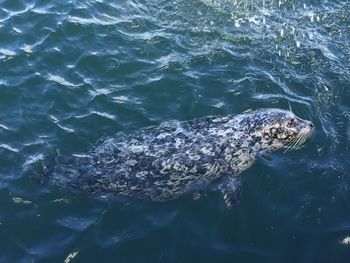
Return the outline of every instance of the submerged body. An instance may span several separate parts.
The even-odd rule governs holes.
[[[266,109],[234,116],[222,117],[210,117],[184,122],[173,121],[165,123],[159,126],[142,129],[129,134],[118,134],[114,137],[107,139],[83,155],[78,155],[60,166],[54,175],[59,181],[89,193],[100,195],[113,194],[154,201],[163,201],[177,198],[188,192],[194,192],[216,180],[220,183],[219,187],[224,197],[227,207],[232,206],[239,197],[240,189],[240,173],[250,167],[254,162],[258,154],[274,151],[289,146],[293,147],[302,143],[311,135],[313,128],[311,122],[300,119],[290,112],[276,109]]]

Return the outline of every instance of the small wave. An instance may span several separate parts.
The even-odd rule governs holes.
[[[11,28],[14,29],[12,30],[19,34],[21,34],[23,31],[20,29],[16,27]]]
[[[57,126],[63,130],[67,132],[71,133],[75,132],[75,130],[71,128],[66,127],[60,124],[59,123],[59,119],[56,117],[52,115],[50,115],[50,117]]]
[[[47,75],[49,80],[53,81],[60,84],[64,86],[71,87],[79,87],[83,84],[75,84],[68,81],[62,77],[58,75],[53,75],[55,74],[48,73]]]
[[[0,148],[4,148],[5,149],[16,153],[20,151],[19,150],[10,146],[7,144],[0,144]]]
[[[34,8],[35,4],[36,3],[32,3],[28,5],[23,9],[18,11],[12,11],[5,8],[0,9],[8,14],[7,15],[4,19],[0,20],[0,22],[4,22],[8,20],[17,15],[19,15],[23,14],[27,12],[33,8]]]
[[[0,128],[6,130],[10,130],[10,128],[9,127],[5,125],[0,123]]]
[[[300,103],[306,105],[306,106],[310,106],[311,105],[311,101],[309,101],[302,99],[294,99],[286,95],[280,94],[266,94],[268,93],[262,94],[256,93],[252,95],[253,98],[261,100],[265,100],[280,99],[284,99],[290,102]]]
[[[26,205],[31,204],[33,203],[29,200],[26,200],[20,197],[12,197],[12,201],[16,204],[22,204]]]
[[[73,16],[68,16],[67,20],[72,23],[75,23],[83,25],[115,25],[118,21],[115,20],[117,19],[110,19],[104,20],[96,18],[84,18]]]
[[[105,95],[109,94],[113,92],[113,89],[111,88],[101,88],[103,89],[98,89],[90,90],[89,93],[94,97],[101,95]],[[85,84],[86,83],[90,82],[90,80],[84,79]]]
[[[0,48],[0,53],[6,56],[15,56],[16,54],[16,52],[11,50]]]
[[[19,48],[22,50],[26,52],[27,53],[33,53],[34,48],[39,46],[43,44],[48,37],[49,35],[47,34],[45,35],[40,39],[34,43],[30,45],[28,44],[24,44]]]
[[[33,155],[28,157],[28,158],[23,165],[24,167],[28,167],[36,163],[41,160],[44,160],[44,155],[40,153],[40,154]]]
[[[79,231],[83,231],[92,225],[96,220],[96,218],[85,218],[70,216],[65,216],[67,217],[60,218],[56,220],[56,222],[57,224],[70,229]]]
[[[64,126],[59,124],[60,123],[56,123],[57,126],[65,131],[70,133],[74,133],[75,131],[75,130]]]
[[[126,96],[114,96],[113,99],[115,102],[122,103],[126,103],[130,101],[128,97]]]
[[[91,112],[87,114],[74,116],[76,118],[81,119],[79,118],[84,118],[95,114],[96,115],[106,118],[113,120],[117,119],[116,118],[116,116],[114,116],[114,115],[102,112],[95,111],[91,111]]]

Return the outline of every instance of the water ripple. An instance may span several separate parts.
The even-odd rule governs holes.
[[[14,51],[1,48],[0,51],[0,53],[6,56],[15,56],[16,55],[16,51],[15,53]]]
[[[0,144],[0,148],[7,149],[5,150],[11,151],[16,153],[19,152],[19,149],[17,149],[13,147],[9,146],[11,145],[5,144]]]
[[[58,75],[53,75],[55,74],[48,73],[47,76],[49,80],[56,82],[59,84],[62,84],[60,85],[65,86],[73,88],[81,86],[81,84],[75,84],[68,81],[62,77]]]
[[[92,115],[96,115],[109,119],[114,120],[117,118],[114,115],[103,112],[92,111],[87,114],[81,115],[79,115],[73,116],[78,119],[88,117]]]
[[[75,230],[80,231],[84,231],[94,223],[96,222],[96,218],[85,218],[69,216],[65,216],[67,217],[57,219],[56,222],[58,225],[62,226]]]
[[[199,261],[285,262],[286,255],[295,261],[319,261],[340,262],[348,252],[349,223],[348,218],[350,203],[348,199],[349,181],[350,95],[348,87],[350,72],[350,9],[347,1],[204,0],[184,1],[146,0],[96,1],[92,0],[44,1],[4,0],[0,8],[0,182],[0,198],[3,202],[0,214],[1,254],[0,261],[9,262],[54,261],[61,262],[96,262],[103,255],[107,261]],[[49,172],[52,164],[75,153],[84,154],[99,138],[148,126],[172,119],[187,120],[202,116],[235,114],[262,107],[276,107],[288,109],[289,105],[301,117],[312,120],[316,127],[315,134],[301,151],[273,155],[267,160],[258,161],[244,177],[244,188],[241,205],[229,212],[216,192],[210,192],[196,203],[186,198],[164,204],[152,204],[126,200],[98,200],[68,193],[63,189],[36,183],[35,174],[46,173],[36,168],[43,162]]]

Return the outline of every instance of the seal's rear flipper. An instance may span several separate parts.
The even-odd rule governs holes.
[[[223,196],[227,208],[231,208],[237,204],[239,202],[241,194],[241,176],[237,175],[235,175],[229,174],[231,175],[226,175],[222,177],[222,181],[219,186],[219,188]]]

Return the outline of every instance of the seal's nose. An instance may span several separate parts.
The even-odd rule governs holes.
[[[312,124],[310,121],[309,126],[310,128],[314,128],[313,122]]]

